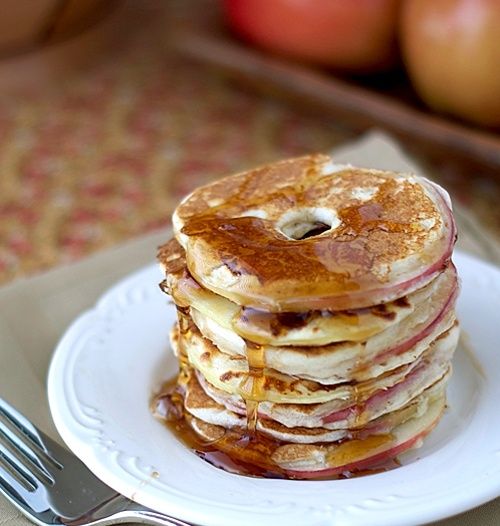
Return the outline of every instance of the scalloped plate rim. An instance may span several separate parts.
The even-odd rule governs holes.
[[[91,346],[88,341],[80,342],[82,336],[88,328],[98,329],[95,340],[103,339],[104,319],[112,325],[115,313],[127,313],[136,305],[148,306],[149,294],[160,294],[154,281],[155,293],[146,293],[137,284],[152,277],[158,266],[150,265],[135,272],[108,289],[93,308],[80,315],[67,330],[56,349],[49,369],[48,382],[49,405],[57,429],[66,443],[87,465],[94,473],[116,490],[141,503],[186,520],[209,526],[230,526],[236,521],[243,525],[253,523],[256,518],[269,525],[276,520],[276,513],[286,517],[290,526],[304,524],[304,514],[309,524],[321,526],[340,520],[348,526],[362,524],[369,514],[370,524],[402,526],[416,524],[414,513],[418,511],[418,523],[441,519],[467,510],[500,495],[500,432],[496,437],[494,471],[478,478],[489,478],[486,483],[472,491],[468,488],[458,498],[441,498],[438,504],[422,510],[417,502],[412,505],[410,496],[387,495],[372,498],[367,494],[359,504],[340,505],[332,504],[317,505],[299,501],[303,494],[283,500],[284,487],[288,486],[286,493],[312,485],[322,493],[337,484],[354,491],[370,487],[370,480],[381,482],[400,477],[397,473],[405,470],[409,474],[418,473],[417,465],[432,464],[436,452],[403,468],[379,475],[343,481],[282,481],[237,477],[239,481],[235,486],[247,486],[266,495],[261,501],[261,506],[248,504],[246,508],[223,501],[218,503],[196,495],[176,491],[174,487],[165,492],[164,470],[158,480],[154,475],[154,462],[145,462],[140,455],[148,459],[148,451],[119,452],[115,444],[106,444],[107,436],[102,436],[101,415],[80,403],[79,417],[83,422],[78,422],[69,409],[70,398],[61,386],[64,382],[63,371],[75,372],[74,365]],[[478,279],[490,275],[493,283],[500,291],[500,271],[496,267],[456,250],[457,267],[475,268]],[[187,452],[183,459],[206,477],[207,472],[215,481],[230,477],[233,482],[235,475],[220,472]],[[74,381],[85,386],[85,367],[80,367]],[[483,396],[492,397],[490,381],[481,387]],[[482,426],[488,425],[478,409],[470,418],[482,418]],[[157,423],[155,433],[167,435],[168,431]],[[252,517],[247,522],[242,515],[252,510]],[[269,496],[269,490],[278,493],[278,501]],[[445,444],[446,448],[459,447],[450,440]],[[170,438],[169,445],[176,451],[181,451]],[[118,463],[119,459],[127,465],[128,472]],[[499,369],[500,359],[492,358]],[[462,434],[470,434],[469,426]],[[479,362],[484,361],[485,356],[479,356]],[[162,275],[156,270],[159,282]],[[112,466],[111,458],[117,463]]]

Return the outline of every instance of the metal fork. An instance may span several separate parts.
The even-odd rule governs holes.
[[[0,492],[30,520],[39,525],[59,525],[64,524],[70,526],[103,525],[127,522],[135,522],[157,524],[168,526],[192,526],[187,523],[144,507],[116,492],[100,481],[77,457],[39,430],[18,412],[0,398]]]

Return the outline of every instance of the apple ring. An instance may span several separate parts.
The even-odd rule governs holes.
[[[447,193],[437,185],[424,178],[413,175],[335,165],[327,155],[312,155],[267,165],[257,169],[224,178],[196,190],[186,197],[176,209],[173,218],[175,236],[186,251],[188,271],[202,286],[241,305],[276,312],[299,312],[315,309],[341,310],[366,307],[395,300],[426,285],[442,271],[450,258],[456,233]]]

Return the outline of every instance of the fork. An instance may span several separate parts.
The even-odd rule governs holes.
[[[17,411],[0,398],[0,492],[29,519],[40,526],[59,525],[64,524],[70,526],[104,525],[128,522],[156,524],[167,526],[194,526],[182,521],[147,508],[114,491],[102,482],[73,454],[39,430]]]

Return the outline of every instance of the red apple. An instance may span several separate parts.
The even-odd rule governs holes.
[[[415,88],[423,100],[433,109],[452,114],[482,125],[500,126],[500,0],[406,0],[402,7],[400,30],[403,58]]]
[[[338,0],[223,0],[229,23],[240,35],[264,48],[288,57],[349,71],[363,72],[383,68],[393,63],[395,56],[395,40],[399,0],[358,0],[354,1]]]

